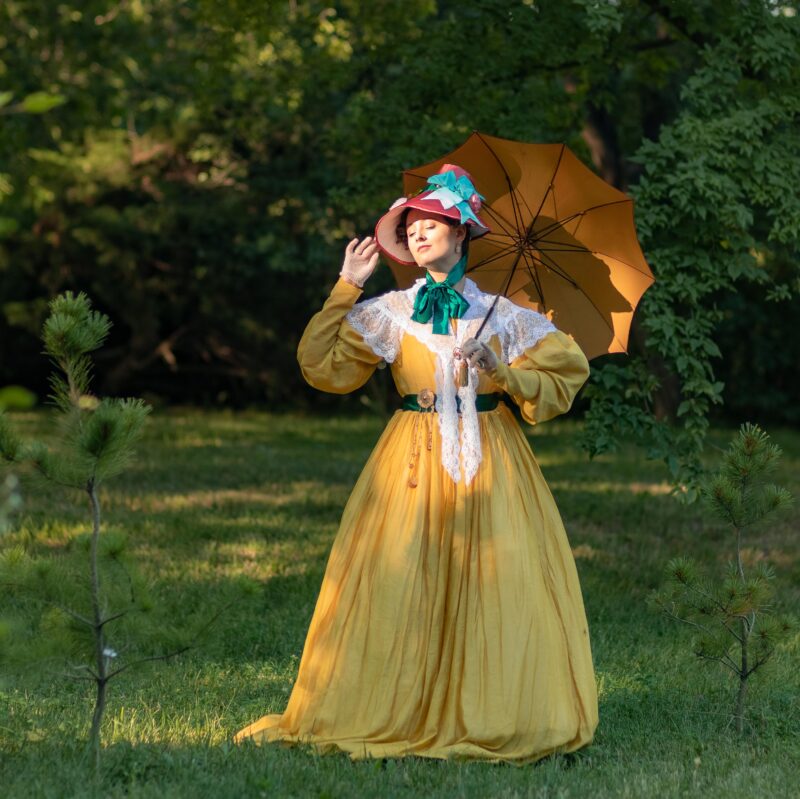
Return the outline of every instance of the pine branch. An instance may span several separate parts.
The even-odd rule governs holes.
[[[128,586],[130,601],[132,606],[136,606],[136,598],[133,580],[130,573],[119,558],[114,558],[113,561],[117,567],[121,570],[127,582]]]
[[[722,603],[712,594],[699,588],[696,583],[692,583],[686,582],[687,583],[682,583],[688,590],[693,591],[697,594],[709,600],[720,611],[729,616],[727,606]]]
[[[702,659],[718,662],[725,666],[738,676],[741,676],[741,671],[737,664],[732,659],[726,655],[720,656],[707,655],[701,652],[695,652],[696,656]]]
[[[73,675],[68,673],[62,672],[60,675],[61,677],[72,680],[79,681],[94,683],[96,678],[92,676]]]
[[[680,616],[668,610],[662,606],[663,613],[669,617],[685,624],[696,628],[704,632],[709,635],[711,635],[711,631],[706,627],[692,620]]]
[[[101,619],[99,623],[99,627],[103,627],[107,624],[118,619],[123,617],[129,613],[130,609],[128,609],[115,613],[112,615]]]
[[[187,645],[170,653],[145,657],[133,661],[110,672],[106,676],[106,681],[110,680],[132,667],[140,665],[147,662],[164,661],[171,659],[193,648],[193,645]]]
[[[147,662],[168,660],[194,648],[197,643],[191,643],[168,654],[147,657],[136,660],[124,665],[108,674],[106,679],[109,680],[131,667]],[[237,602],[234,600],[225,605],[216,613],[199,629],[194,637],[194,641],[198,640],[204,632],[208,630],[216,621]]]
[[[740,643],[744,642],[744,638],[737,633],[728,626],[724,619],[718,618],[717,620],[731,636],[733,636]]]
[[[94,628],[94,622],[88,618],[57,602],[36,595],[35,589],[25,584],[5,582],[1,584],[9,588],[15,588],[27,591],[31,594],[33,600],[54,607],[74,619],[91,628]]]

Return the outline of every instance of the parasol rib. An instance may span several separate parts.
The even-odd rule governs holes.
[[[482,211],[494,221],[495,221],[503,228],[505,235],[513,236],[515,229],[512,223],[508,221],[505,217],[487,205],[482,207]],[[492,234],[495,235],[503,235],[501,234]]]
[[[632,204],[632,200],[628,199],[624,200],[617,200],[599,204],[582,210],[560,220],[555,220],[552,225],[543,228],[536,232],[540,235],[546,235],[558,228],[563,226],[577,217],[581,217],[591,212],[604,208],[622,204]]]
[[[493,262],[507,257],[516,248],[509,248],[505,251],[502,251],[482,260],[470,268],[469,266],[467,271],[472,271]]]
[[[602,322],[608,327],[612,334],[613,339],[622,347],[623,351],[627,351],[627,349],[617,337],[613,324],[610,323],[602,311],[592,299],[590,295],[575,281],[570,281],[574,286],[581,293],[597,312],[600,317]]]
[[[556,262],[552,261],[548,263],[544,260],[535,256],[533,252],[530,252],[529,254],[534,263],[538,264],[555,273],[559,277],[577,289],[581,288],[571,276],[564,272]]]
[[[526,230],[524,241],[528,240],[532,231],[534,223],[540,214],[548,194],[553,190],[553,181],[561,163],[566,146],[562,144],[548,187],[543,196],[535,215],[532,215],[531,221]],[[509,271],[509,276],[503,291],[504,296],[506,295],[523,252],[525,248],[520,248],[514,261]],[[493,302],[487,314],[475,335],[477,340],[494,310],[498,299],[499,294]],[[499,164],[506,178],[508,185],[511,186],[510,178],[504,166],[496,154],[481,136],[481,141],[485,144]],[[521,218],[517,217],[518,201],[515,196],[515,192],[512,186],[511,195],[512,206],[515,210],[515,215],[521,223]]]
[[[535,220],[540,214],[547,196],[553,189],[553,182],[560,165],[566,145],[562,144],[555,167],[551,176],[547,191],[543,195],[541,202],[533,218]]]
[[[527,257],[525,259],[525,267],[528,271],[539,295],[543,307],[546,307],[546,305],[543,287],[539,276],[535,269],[532,269]]]
[[[515,191],[510,177],[502,161],[497,154],[479,132],[475,131],[476,135],[492,156],[502,171],[504,177],[507,185],[512,204],[512,208],[514,211],[516,229],[522,228],[522,222],[521,213],[519,213],[519,207],[515,198]]]

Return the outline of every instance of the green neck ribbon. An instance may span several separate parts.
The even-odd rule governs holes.
[[[461,318],[469,307],[469,302],[457,291],[453,287],[466,273],[467,256],[463,255],[443,282],[436,282],[428,271],[425,285],[421,286],[416,295],[411,320],[425,324],[433,318],[433,325],[432,332],[436,334],[449,335],[449,318]]]

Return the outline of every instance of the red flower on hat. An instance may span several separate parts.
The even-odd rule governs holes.
[[[473,212],[477,215],[480,211],[482,206],[482,202],[480,197],[477,193],[473,193],[469,198],[468,202]]]

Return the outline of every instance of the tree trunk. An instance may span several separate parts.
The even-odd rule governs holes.
[[[736,727],[737,732],[740,736],[743,732],[744,726],[744,712],[747,690],[747,676],[742,676],[740,680],[735,709]]]
[[[748,668],[748,640],[750,629],[745,619],[741,619],[740,627],[741,629],[741,661],[740,680],[735,709],[736,725],[737,733],[741,735],[744,728],[744,711],[747,692]]]
[[[92,749],[94,773],[96,778],[100,777],[101,740],[100,733],[101,725],[106,703],[106,693],[107,681],[104,677],[96,681],[96,698],[90,735],[90,745]]]
[[[102,719],[105,708],[107,679],[104,634],[100,590],[100,578],[98,564],[98,552],[100,529],[100,511],[95,482],[92,477],[87,486],[92,509],[93,526],[90,553],[91,587],[91,597],[93,616],[93,629],[95,641],[96,698],[90,735],[90,745],[93,751],[95,777],[99,777],[100,769],[100,734]]]

